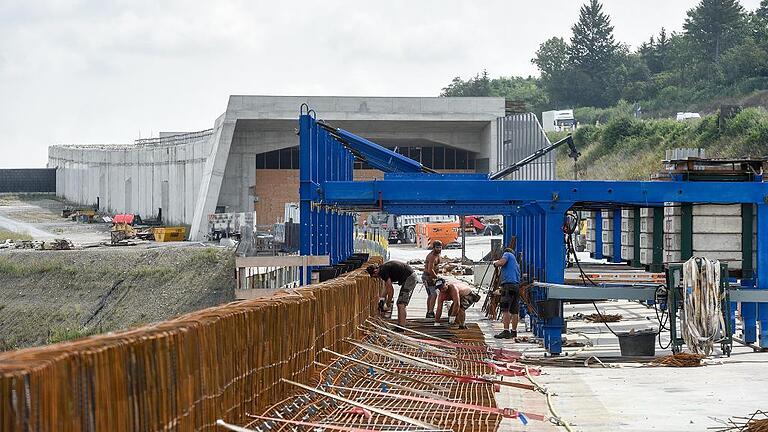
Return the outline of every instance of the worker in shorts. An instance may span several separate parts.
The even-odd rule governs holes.
[[[417,277],[413,269],[405,263],[398,261],[392,260],[380,265],[372,265],[367,267],[367,271],[371,277],[380,277],[385,283],[384,290],[386,293],[386,303],[384,297],[380,294],[379,304],[380,310],[391,302],[394,292],[393,283],[398,283],[401,287],[397,300],[398,318],[398,324],[404,327],[406,320],[406,309],[409,303],[417,282]],[[395,330],[402,331],[396,328]]]
[[[509,339],[517,336],[517,328],[519,317],[519,307],[521,274],[519,265],[515,256],[514,251],[516,239],[513,237],[510,247],[506,248],[502,256],[499,260],[493,262],[494,266],[500,269],[500,295],[501,293],[500,305],[504,330],[493,337],[498,339]]]
[[[422,281],[425,287],[427,294],[427,309],[426,318],[435,318],[435,314],[434,310],[437,297],[437,292],[435,287],[435,283],[438,278],[437,271],[440,261],[440,256],[443,245],[441,241],[435,240],[432,246],[432,250],[427,256],[425,260],[425,267],[422,276]]]
[[[469,285],[458,280],[453,280],[447,281],[444,279],[438,278],[435,285],[439,294],[437,300],[437,310],[435,316],[435,322],[440,324],[444,301],[452,300],[452,305],[448,313],[449,324],[457,323],[459,329],[466,329],[466,315],[465,311],[475,303],[480,300],[480,295],[474,292]]]

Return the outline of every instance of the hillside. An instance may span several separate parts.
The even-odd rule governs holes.
[[[181,314],[213,306],[234,300],[234,253],[229,249],[189,247],[126,248],[49,251],[17,250],[0,253],[0,329],[0,350],[33,346],[142,325],[172,318]]]
[[[640,120],[627,116],[620,116],[598,126],[589,125],[580,127],[574,134],[575,143],[582,155],[578,163],[579,179],[647,179],[650,174],[659,170],[666,150],[676,148],[705,148],[707,157],[727,158],[768,156],[768,112],[763,108],[748,108],[718,124],[718,115],[710,115],[699,120],[680,122],[671,119],[655,120]],[[564,179],[573,179],[573,161],[568,158],[562,148],[558,155],[557,169],[558,177]],[[562,138],[565,134],[552,134],[551,141]]]

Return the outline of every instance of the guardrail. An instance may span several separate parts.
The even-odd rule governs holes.
[[[67,343],[0,353],[0,429],[4,431],[144,431],[165,430],[186,431],[215,430],[218,417],[230,423],[247,423],[246,413],[262,412],[292,390],[281,379],[305,382],[310,381],[314,361],[329,362],[323,348],[344,351],[343,339],[360,337],[358,326],[375,312],[380,280],[368,276],[362,268],[324,283],[277,294],[271,298],[235,302],[185,315],[175,319],[132,330],[90,337]]]
[[[389,244],[387,236],[374,229],[362,229],[356,228],[354,236],[354,251],[360,253],[367,253],[372,256],[379,256],[387,260],[389,259]]]

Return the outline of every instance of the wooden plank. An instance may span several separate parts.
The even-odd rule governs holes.
[[[328,255],[318,256],[309,256],[289,255],[287,256],[272,256],[250,257],[236,257],[236,267],[267,267],[308,266],[319,266],[330,265],[330,258]]]

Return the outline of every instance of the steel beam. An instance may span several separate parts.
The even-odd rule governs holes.
[[[385,176],[384,180],[335,182],[326,182],[323,186],[323,197],[326,202],[343,204],[376,205],[380,198],[387,203],[431,205],[440,206],[447,204],[482,205],[509,205],[519,202],[596,202],[608,204],[633,204],[660,205],[666,202],[723,204],[744,203],[761,203],[768,194],[768,184],[756,182],[745,182],[734,188],[733,182],[637,181],[560,181],[478,180],[476,175],[461,180],[456,174],[446,177],[439,174],[400,174]],[[414,182],[418,182],[418,187],[414,187]]]
[[[615,285],[585,286],[568,285],[537,282],[533,286],[541,287],[546,289],[547,297],[552,299],[573,300],[591,300],[618,299],[644,301],[654,300],[656,287],[652,286],[636,286],[632,285],[620,286]]]

